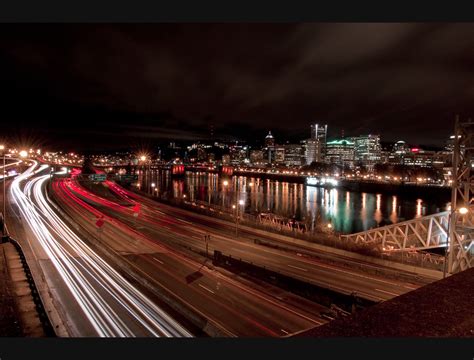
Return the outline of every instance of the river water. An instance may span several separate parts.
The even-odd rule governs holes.
[[[169,171],[157,170],[139,171],[139,180],[136,185],[141,190],[158,197],[177,198],[192,201],[198,201],[231,209],[233,204],[250,214],[268,212],[305,222],[310,226],[319,222],[323,224],[331,223],[335,230],[342,233],[351,233],[370,229],[375,227],[423,216],[446,210],[449,204],[445,199],[426,199],[422,195],[417,199],[384,194],[347,191],[340,188],[328,189],[301,184],[242,176],[224,177],[216,174],[189,172],[182,178],[172,178]]]

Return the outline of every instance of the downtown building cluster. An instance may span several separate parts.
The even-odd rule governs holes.
[[[450,182],[453,145],[453,136],[448,140],[444,149],[431,150],[410,146],[403,140],[382,146],[380,134],[368,134],[348,137],[328,138],[328,124],[311,124],[310,129],[310,137],[297,143],[279,143],[270,130],[264,139],[263,145],[258,147],[235,143],[231,144],[215,143],[214,146],[201,144],[194,144],[187,149],[195,148],[197,156],[187,159],[193,162],[206,162],[210,164],[235,166],[241,168],[259,168],[283,170],[305,170],[325,172],[348,177],[354,176],[374,179],[389,178],[391,173],[394,180],[430,182]],[[220,157],[209,151],[217,146],[223,150]]]
[[[428,167],[439,167],[450,166],[453,148],[453,137],[448,140],[445,148],[439,151],[427,150],[417,147],[411,147],[402,140],[382,148],[380,135],[372,134],[328,139],[327,134],[328,125],[314,124],[310,126],[311,132],[311,137],[296,144],[278,144],[270,131],[265,139],[265,146],[260,149],[250,149],[248,162],[252,165],[303,166],[318,163],[334,164],[342,168],[351,170],[363,168],[366,172],[373,172],[376,164],[387,164]],[[241,158],[234,162],[236,164],[245,159]],[[237,160],[229,156],[228,161]]]
[[[373,170],[374,165],[380,162],[382,158],[382,151],[379,135],[364,135],[353,137],[327,140],[327,125],[314,124],[310,126],[311,132],[311,137],[302,141],[298,144],[293,144],[277,145],[270,132],[265,139],[265,148],[261,150],[264,154],[268,164],[279,166],[302,166],[322,163],[329,164],[333,164],[344,169],[353,169],[357,167],[363,167],[369,171]]]

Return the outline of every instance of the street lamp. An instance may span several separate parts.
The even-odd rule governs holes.
[[[239,208],[241,207],[237,207],[236,215],[236,237],[238,236],[238,232],[239,218]],[[240,206],[243,206],[245,202],[241,198],[238,203]],[[236,207],[237,206],[233,205],[233,209],[235,209]]]
[[[152,180],[151,167],[151,162],[149,159],[148,154],[144,153],[143,152],[140,156],[140,153],[138,158],[140,162],[141,161],[144,175],[143,180],[146,183],[144,184],[148,183],[148,176],[150,176],[150,180]],[[147,165],[148,163],[148,167]]]
[[[19,157],[26,158],[28,156],[28,152],[26,150],[22,150],[23,151],[20,151],[19,155],[21,156]]]

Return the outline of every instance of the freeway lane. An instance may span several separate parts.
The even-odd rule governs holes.
[[[316,304],[307,304],[307,309],[302,309],[284,302],[262,290],[259,286],[239,281],[212,269],[210,264],[200,262],[186,256],[163,242],[152,239],[119,220],[106,216],[100,211],[83,201],[79,195],[70,189],[74,182],[67,179],[55,179],[52,185],[52,198],[88,235],[97,232],[95,223],[98,218],[103,218],[105,223],[97,241],[103,246],[121,256],[116,262],[127,261],[126,267],[146,280],[152,287],[164,292],[209,321],[213,329],[217,329],[221,335],[232,336],[282,336],[316,326],[326,322],[318,316],[320,312],[328,309]]]
[[[36,257],[50,262],[50,266],[43,266],[45,277],[62,300],[63,312],[69,314],[69,321],[73,323],[76,335],[101,336],[164,336],[168,337],[191,336],[189,332],[162,310],[153,303],[105,262],[72,231],[56,214],[49,205],[44,196],[45,183],[49,180],[49,175],[40,176],[48,166],[38,167],[36,160],[32,166],[24,173],[17,177],[11,184],[10,193],[29,229],[34,235],[36,243],[33,247]]]
[[[235,238],[235,228],[233,224],[199,215],[177,208],[157,203],[149,199],[126,190],[109,181],[105,185],[117,195],[119,199],[100,190],[102,197],[93,194],[79,185],[73,178],[68,185],[75,194],[109,215],[133,226],[139,227],[141,232],[147,233],[152,237],[159,238],[171,245],[179,245],[205,251],[204,235],[210,234],[209,251],[219,250],[226,254],[284,273],[293,277],[348,294],[356,291],[358,295],[374,301],[386,300],[420,287],[421,283],[401,281],[373,275],[366,272],[352,269],[314,258],[299,256],[295,253],[291,253],[252,243],[256,235],[243,233],[239,238]],[[140,214],[137,219],[133,217],[133,209],[136,203],[140,204]],[[267,238],[272,238],[270,233]]]

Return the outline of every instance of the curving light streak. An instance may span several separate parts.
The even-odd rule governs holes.
[[[22,192],[19,184],[49,167],[45,165],[38,168],[38,164],[35,160],[33,165],[13,181],[10,189],[12,196],[35,236],[51,260],[54,266],[87,318],[99,336],[105,337],[112,336],[136,336],[135,332],[125,323],[124,318],[131,318],[134,326],[144,329],[144,333],[154,336],[181,337],[191,337],[191,334],[119,274],[78,237],[59,217],[50,206],[48,199],[44,195],[44,188],[49,175],[39,176],[26,183]]]

